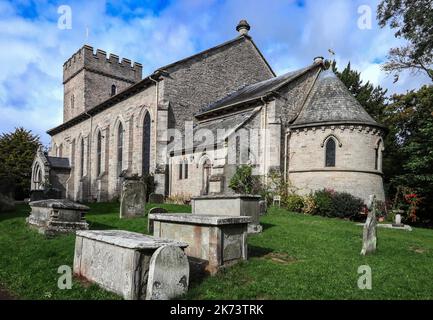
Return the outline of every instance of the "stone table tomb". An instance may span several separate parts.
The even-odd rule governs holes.
[[[187,243],[188,247],[184,250],[189,257],[199,259],[196,261],[206,261],[204,269],[211,274],[216,273],[222,267],[228,266],[234,263],[247,259],[247,225],[251,222],[251,218],[246,216],[239,216],[235,217],[227,216],[205,215],[181,214],[150,214],[149,217],[153,230],[154,236],[181,241]]]
[[[183,242],[163,239],[122,230],[96,230],[94,231],[78,231],[76,237],[74,263],[74,274],[89,281],[96,283],[106,290],[113,292],[128,300],[161,299],[172,299],[187,292],[189,280],[189,266],[187,258],[183,250],[188,245]]]
[[[192,199],[192,213],[199,215],[211,215],[234,216],[251,216],[251,221],[248,227],[248,233],[259,233],[262,231],[262,227],[259,222],[261,210],[260,202],[261,197],[257,195],[224,194],[218,194],[214,195],[210,195],[194,197]]]
[[[73,233],[77,230],[88,230],[88,225],[85,219],[85,213],[89,212],[89,207],[66,199],[49,199],[47,200],[43,200],[30,202],[31,212],[26,221],[32,227],[36,228],[39,232],[48,236],[53,236],[58,234]]]

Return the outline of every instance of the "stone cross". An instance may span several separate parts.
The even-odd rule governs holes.
[[[376,217],[376,199],[374,195],[370,195],[368,206],[369,211],[363,230],[363,243],[361,253],[361,255],[366,255],[375,251],[377,242],[376,231],[377,222]]]

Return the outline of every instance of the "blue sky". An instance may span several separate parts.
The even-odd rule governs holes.
[[[44,131],[62,123],[62,64],[85,43],[143,64],[144,75],[164,65],[236,37],[235,27],[240,19],[247,19],[251,26],[250,34],[273,68],[279,74],[308,65],[315,56],[322,55],[332,59],[327,49],[332,49],[341,68],[351,61],[354,68],[361,71],[363,78],[388,89],[390,93],[400,93],[430,83],[426,76],[403,74],[395,85],[392,76],[388,76],[380,69],[380,65],[385,59],[389,48],[403,43],[395,38],[392,30],[378,28],[375,16],[378,0],[267,0],[247,1],[185,0],[105,1],[101,0],[83,1],[32,1],[28,0],[0,1],[0,132],[10,131],[19,126],[23,126],[40,135],[46,145],[50,140]],[[70,5],[72,12],[72,29],[59,30],[57,22],[60,16],[57,9],[62,5]],[[360,15],[357,9],[366,4],[372,11],[372,29],[359,29],[358,22]]]

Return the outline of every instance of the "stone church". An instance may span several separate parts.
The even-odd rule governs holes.
[[[156,185],[156,192],[168,196],[192,196],[229,192],[229,182],[237,166],[243,163],[252,164],[254,175],[259,175],[266,183],[270,170],[276,170],[302,195],[317,189],[328,188],[348,192],[363,199],[373,194],[383,201],[382,159],[384,127],[376,122],[362,107],[331,70],[325,70],[323,57],[317,57],[305,68],[277,76],[249,35],[250,25],[243,19],[236,28],[239,36],[229,41],[158,69],[142,79],[142,65],[106,52],[84,45],[65,62],[63,68],[64,99],[62,124],[47,131],[52,139],[49,154],[39,151],[33,163],[31,188],[37,190],[49,185],[61,190],[62,196],[79,201],[106,201],[118,198],[123,177],[129,175],[153,175]]]

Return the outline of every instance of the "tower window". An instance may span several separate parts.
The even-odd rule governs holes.
[[[75,108],[74,107],[75,99],[73,93],[71,96],[71,109]]]
[[[111,87],[111,96],[112,96],[116,95],[117,91],[117,89],[116,85],[113,84]]]
[[[332,138],[331,138],[326,142],[326,146],[325,157],[326,157],[325,162],[325,166],[328,167],[335,167],[336,153],[336,144],[334,139]]]

